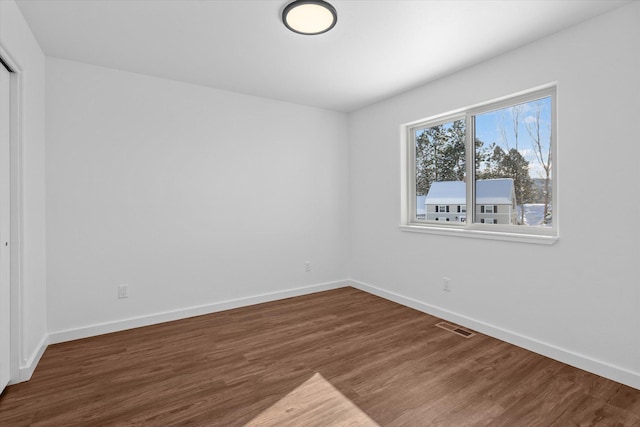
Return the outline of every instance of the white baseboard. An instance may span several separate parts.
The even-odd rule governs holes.
[[[26,361],[23,365],[19,367],[18,378],[11,381],[9,384],[15,384],[20,382],[24,382],[30,380],[42,356],[47,348],[49,344],[49,335],[44,335],[41,340],[37,347],[30,357]]]
[[[417,300],[372,286],[362,282],[350,280],[351,286],[366,292],[400,304],[472,329],[482,333],[531,351],[584,370],[640,390],[640,373],[631,371],[569,350],[533,339],[508,330],[473,319]]]
[[[640,390],[640,373],[635,372],[573,352],[569,350],[536,340],[502,328],[401,295],[378,288],[359,281],[349,280],[332,282],[275,292],[171,311],[61,331],[53,332],[43,338],[37,348],[24,366],[20,367],[19,378],[15,383],[29,380],[48,345],[78,339],[201,315],[267,302],[339,288],[349,286],[426,313],[472,329],[482,333],[570,365],[635,388]]]
[[[337,281],[280,291],[198,306],[147,315],[110,322],[85,326],[71,329],[53,332],[49,333],[49,343],[54,344],[79,339],[135,328],[207,314],[267,302],[324,291],[349,286],[351,281]]]

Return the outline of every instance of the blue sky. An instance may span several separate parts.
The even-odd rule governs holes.
[[[531,127],[535,122],[535,110],[540,106],[541,139],[545,148],[543,155],[545,159],[548,153],[551,127],[551,98],[547,97],[539,100],[495,111],[482,114],[476,116],[476,136],[488,145],[494,142],[506,151],[511,148],[515,148],[515,136],[513,120],[515,107],[519,109],[518,144],[518,150],[530,164],[530,176],[534,178],[544,178],[544,171],[537,159],[531,143],[531,139],[526,126]]]

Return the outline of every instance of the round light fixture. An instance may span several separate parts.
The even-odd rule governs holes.
[[[282,20],[285,26],[292,31],[300,34],[311,35],[315,35],[324,33],[330,30],[336,25],[337,19],[337,13],[335,8],[330,4],[321,0],[298,0],[287,5],[283,11]]]

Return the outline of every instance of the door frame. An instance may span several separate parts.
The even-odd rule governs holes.
[[[22,140],[23,108],[22,99],[23,89],[22,68],[5,48],[0,40],[0,57],[5,66],[11,70],[10,77],[10,237],[10,356],[10,373],[9,384],[20,382],[20,366],[26,363],[23,336],[23,314],[22,305],[24,288],[23,283],[23,186],[23,145]]]

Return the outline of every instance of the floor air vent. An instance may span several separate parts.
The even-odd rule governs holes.
[[[446,322],[441,322],[436,324],[436,326],[449,331],[457,334],[465,338],[469,338],[475,335],[476,334],[472,332],[456,325],[450,324]]]

